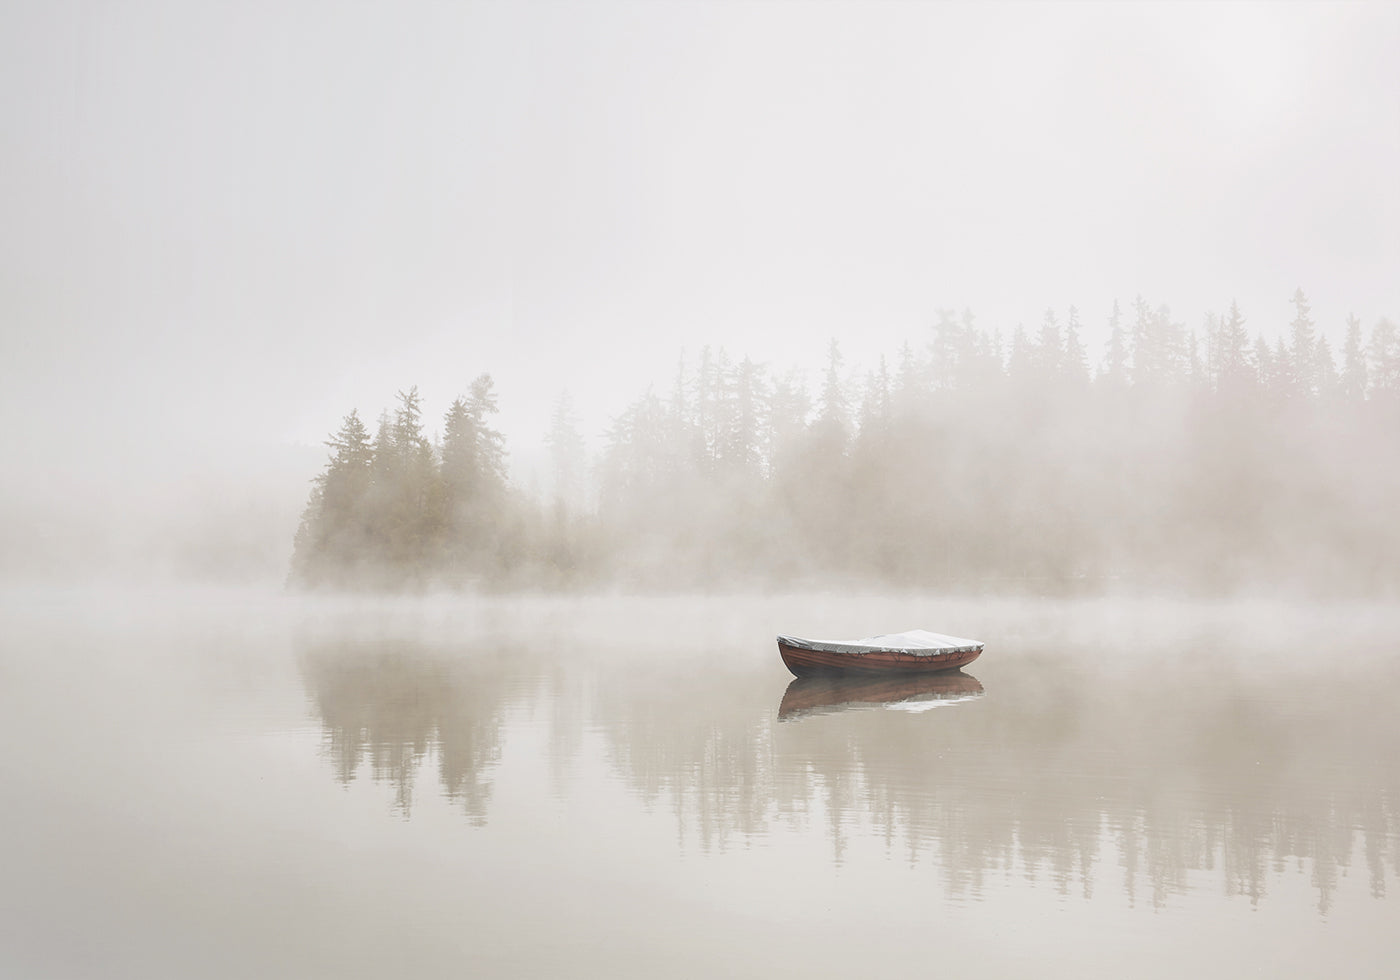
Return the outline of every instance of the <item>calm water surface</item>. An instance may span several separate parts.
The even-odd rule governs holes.
[[[765,976],[1395,976],[1400,941],[1400,614],[1383,606],[1115,601],[1013,601],[859,597],[311,600],[248,593],[6,592],[0,602],[0,977]],[[931,682],[827,685],[793,681],[778,660],[773,634],[861,635],[916,627],[981,637],[988,649],[964,674]]]

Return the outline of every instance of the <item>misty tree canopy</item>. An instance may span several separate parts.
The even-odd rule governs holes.
[[[373,437],[354,410],[328,442],[332,454],[314,486],[296,541],[291,580],[302,586],[557,586],[727,587],[878,583],[897,586],[1063,590],[1127,586],[1218,592],[1265,586],[1340,593],[1394,591],[1400,585],[1400,331],[1383,319],[1366,336],[1353,316],[1338,356],[1312,320],[1308,300],[1297,291],[1293,319],[1275,340],[1251,331],[1236,303],[1197,333],[1139,297],[1126,312],[1114,305],[1103,360],[1091,371],[1077,311],[1047,312],[1036,331],[1017,328],[1009,339],[981,330],[970,313],[939,312],[923,350],[908,345],[865,371],[851,371],[834,341],[814,396],[805,377],[705,348],[693,364],[682,361],[665,396],[648,389],[612,422],[600,457],[589,467],[567,395],[560,399],[547,440],[555,472],[553,501],[536,501],[509,485],[491,378],[482,374],[448,410],[437,442],[425,436],[416,387],[399,393],[397,409],[381,415]]]

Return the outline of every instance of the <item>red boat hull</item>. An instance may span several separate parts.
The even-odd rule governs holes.
[[[804,649],[788,645],[780,640],[778,646],[784,663],[795,676],[802,677],[834,673],[928,673],[958,669],[975,660],[981,653],[981,649],[923,656],[893,651],[873,651],[860,654],[823,651]]]

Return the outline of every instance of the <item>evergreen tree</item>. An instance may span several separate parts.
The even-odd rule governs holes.
[[[1082,385],[1088,382],[1089,376],[1087,353],[1080,337],[1080,327],[1077,308],[1071,305],[1069,309],[1065,337],[1064,360],[1066,378],[1073,383]]]
[[[879,369],[867,373],[860,413],[860,436],[862,442],[879,441],[888,433],[891,417],[892,396],[886,358],[882,355],[879,361]]]
[[[1218,368],[1217,383],[1220,390],[1238,392],[1244,390],[1251,380],[1261,377],[1258,363],[1251,363],[1248,335],[1245,326],[1245,320],[1236,301],[1232,300],[1229,313],[1219,330],[1217,360]]]
[[[685,357],[683,352],[673,381],[671,396],[664,409],[667,426],[667,441],[666,468],[668,472],[675,474],[692,471],[691,466],[704,457],[703,439],[693,410],[694,402],[689,395],[690,381],[686,373]]]
[[[1041,378],[1048,381],[1059,380],[1064,373],[1065,351],[1061,330],[1054,310],[1047,307],[1033,352],[1033,358]]]
[[[491,375],[483,373],[471,382],[467,396],[455,399],[445,418],[442,451],[441,495],[444,552],[451,572],[491,573],[500,569],[505,518],[506,492],[504,437],[490,426],[490,418],[498,411]]]
[[[1382,317],[1373,328],[1368,352],[1370,360],[1369,373],[1371,381],[1370,390],[1373,396],[1389,396],[1400,395],[1400,337],[1395,324]]]
[[[1002,367],[991,337],[985,331],[977,329],[974,315],[970,309],[964,309],[960,319],[959,348],[957,353],[958,373],[953,385],[960,389],[985,389],[1001,376]]]
[[[849,431],[850,418],[848,401],[841,375],[843,360],[837,341],[833,338],[828,344],[828,360],[819,404],[818,423],[840,434],[843,441]]]
[[[665,444],[667,424],[664,406],[651,390],[615,419],[605,436],[600,512],[615,524],[631,527],[648,522],[650,509],[656,506],[661,495],[659,491],[665,484]]]
[[[584,504],[585,450],[583,438],[579,432],[570,394],[567,390],[562,391],[556,403],[545,442],[549,452],[551,468],[552,520],[547,530],[535,536],[543,541],[543,554],[548,567],[562,581],[569,581],[577,574],[580,556],[579,535]]]
[[[1368,388],[1368,375],[1365,351],[1363,347],[1360,319],[1350,313],[1347,319],[1347,332],[1343,355],[1344,359],[1341,383],[1343,396],[1350,401],[1360,401],[1365,398]]]
[[[1186,380],[1191,387],[1204,390],[1209,388],[1210,380],[1203,360],[1200,353],[1200,347],[1196,331],[1191,331],[1186,337],[1186,367],[1187,375]]]
[[[812,409],[812,403],[803,377],[794,369],[781,378],[775,379],[769,401],[766,442],[769,452],[768,470],[771,475],[780,469],[806,429]]]
[[[1292,374],[1292,387],[1296,394],[1306,397],[1315,393],[1317,385],[1314,325],[1310,315],[1310,306],[1301,288],[1295,291],[1291,301],[1296,311],[1290,326],[1291,343],[1288,352],[1288,361]]]
[[[1163,304],[1153,311],[1142,297],[1138,296],[1134,303],[1134,323],[1132,329],[1132,381],[1134,385],[1169,386],[1182,383],[1189,369],[1184,325],[1173,321],[1169,308]]]
[[[370,481],[372,449],[368,434],[356,410],[345,417],[341,428],[325,444],[333,451],[324,471],[315,479],[311,498],[304,513],[294,546],[293,578],[304,585],[323,581],[342,581],[367,558],[364,504]]]
[[[1131,380],[1134,386],[1141,386],[1148,382],[1157,380],[1155,373],[1159,360],[1156,353],[1152,311],[1146,301],[1140,294],[1135,297],[1133,306],[1134,318],[1130,336]]]
[[[545,442],[550,454],[552,490],[556,509],[565,513],[578,511],[582,498],[585,457],[584,441],[577,427],[577,418],[573,409],[573,401],[569,392],[564,390],[557,400]],[[444,469],[446,469],[446,456],[444,456]]]
[[[1273,351],[1263,334],[1259,333],[1255,338],[1253,359],[1258,384],[1266,391],[1272,392],[1275,386],[1275,368]]]
[[[1036,353],[1029,340],[1023,325],[1018,323],[1013,333],[1007,371],[1009,379],[1016,385],[1023,385],[1034,376],[1036,364]]]
[[[422,431],[421,402],[418,390],[416,386],[398,393],[399,404],[391,430],[391,451],[394,457],[393,482],[382,488],[387,506],[387,543],[392,562],[400,566],[406,575],[417,577],[427,572],[436,524],[433,503],[437,475],[432,447]]]
[[[1110,334],[1104,363],[1099,377],[1101,381],[1113,388],[1126,387],[1129,375],[1128,360],[1129,355],[1126,336],[1122,324],[1119,302],[1115,298],[1109,320]]]
[[[467,400],[467,411],[473,422],[477,439],[479,467],[484,491],[489,494],[499,495],[504,492],[507,480],[505,443],[503,434],[491,427],[490,420],[499,411],[493,380],[489,374],[481,374],[471,383]]]
[[[1270,358],[1271,374],[1268,390],[1278,398],[1289,399],[1297,397],[1300,392],[1297,373],[1287,343],[1280,336]]]
[[[924,373],[910,344],[906,341],[900,346],[899,361],[895,384],[894,403],[897,413],[905,417],[911,417],[920,413],[925,402]]]
[[[1212,311],[1208,311],[1204,316],[1205,351],[1203,357],[1203,368],[1207,381],[1207,386],[1213,390],[1218,389],[1221,371],[1221,356],[1223,321]]]
[[[709,472],[714,456],[715,434],[715,408],[717,385],[715,366],[711,348],[707,345],[701,349],[700,361],[697,368],[694,419],[697,435],[692,463],[694,471],[702,473]]]
[[[938,311],[937,320],[933,328],[934,338],[930,345],[930,369],[932,384],[935,389],[950,390],[956,386],[961,367],[960,356],[965,349],[963,330],[951,310],[943,309]]]
[[[1318,397],[1331,402],[1341,395],[1341,382],[1328,338],[1324,335],[1318,336],[1314,345],[1313,372]]]
[[[757,477],[763,469],[763,405],[766,395],[762,369],[746,356],[737,366],[724,363],[720,400],[717,411],[716,461],[727,474]]]

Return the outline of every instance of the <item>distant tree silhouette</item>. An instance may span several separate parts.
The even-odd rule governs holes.
[[[1259,380],[1259,370],[1256,363],[1251,360],[1248,334],[1245,327],[1245,320],[1236,301],[1232,300],[1227,317],[1221,325],[1217,336],[1214,358],[1216,383],[1223,390],[1238,394],[1242,393]]]
[[[1303,291],[1300,287],[1294,293],[1291,302],[1296,312],[1290,326],[1290,343],[1288,354],[1291,372],[1290,387],[1293,393],[1306,397],[1317,393],[1317,358],[1315,333],[1309,304]]]
[[[1120,389],[1127,386],[1129,375],[1129,351],[1127,339],[1122,323],[1119,303],[1115,299],[1109,321],[1109,336],[1106,356],[1099,375],[1100,381],[1111,388]]]
[[[366,511],[366,500],[370,484],[373,455],[368,433],[356,411],[352,410],[345,418],[341,428],[326,444],[333,452],[324,471],[314,479],[311,500],[304,514],[294,544],[292,579],[300,585],[315,581],[322,565],[333,563],[343,569],[356,569],[372,557],[369,515]]]
[[[1113,584],[1225,591],[1252,583],[1335,591],[1400,592],[1400,530],[1376,502],[1400,497],[1400,469],[1391,450],[1400,442],[1400,332],[1390,320],[1377,320],[1365,345],[1359,319],[1348,318],[1340,368],[1300,289],[1286,336],[1250,335],[1239,303],[1206,317],[1199,335],[1138,295],[1127,326],[1116,302],[1093,385],[1075,306],[1063,320],[1048,309],[1033,340],[1019,325],[1006,348],[969,313],[938,312],[926,346],[902,345],[893,362],[850,368],[833,339],[813,399],[805,376],[705,346],[694,364],[681,359],[666,399],[648,389],[611,422],[589,492],[583,492],[582,444],[567,396],[559,399],[546,440],[551,456],[553,501],[531,501],[509,485],[492,378],[483,374],[448,408],[436,446],[424,434],[417,388],[404,390],[372,439],[355,411],[327,442],[332,454],[315,482],[295,542],[290,580],[297,585],[457,586],[632,584],[650,587],[840,580],[918,586],[1071,590]]]
[[[1343,355],[1342,388],[1344,397],[1349,401],[1358,402],[1365,398],[1369,385],[1365,350],[1362,343],[1361,321],[1354,314],[1347,317],[1347,332]]]
[[[1380,319],[1373,328],[1368,350],[1369,358],[1370,391],[1375,395],[1389,397],[1400,396],[1400,335],[1395,324],[1387,319]]]
[[[565,389],[556,403],[545,442],[550,454],[552,495],[555,508],[567,513],[576,512],[582,504],[584,472],[586,460],[584,440],[578,429],[578,420],[575,413],[571,394]]]
[[[1086,384],[1089,379],[1088,357],[1080,336],[1080,326],[1077,309],[1070,305],[1066,326],[1063,364],[1066,378],[1072,383],[1078,385]]]
[[[849,432],[850,421],[849,402],[841,374],[841,370],[844,362],[837,341],[833,339],[828,344],[827,364],[818,407],[818,423],[829,432],[827,438],[843,447]]]

